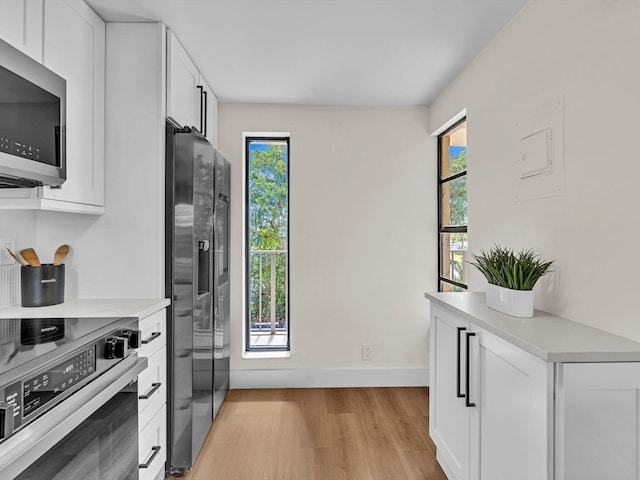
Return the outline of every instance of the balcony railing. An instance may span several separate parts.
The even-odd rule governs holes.
[[[287,250],[250,250],[250,317],[252,344],[254,339],[261,335],[286,335],[288,331],[288,259]]]

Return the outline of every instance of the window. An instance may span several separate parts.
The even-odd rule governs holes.
[[[454,291],[465,291],[467,287],[467,257],[468,253],[467,224],[467,139],[466,117],[438,136],[438,164],[439,258],[438,289],[445,292]]]
[[[246,137],[245,144],[247,198],[246,221],[246,312],[245,345],[247,351],[266,350],[289,350],[289,213],[289,137]]]

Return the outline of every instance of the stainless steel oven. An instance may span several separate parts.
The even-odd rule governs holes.
[[[138,478],[138,406],[137,377],[146,367],[148,359],[137,357],[136,349],[140,342],[136,318],[76,318],[50,319],[0,319],[0,479],[121,480]]]

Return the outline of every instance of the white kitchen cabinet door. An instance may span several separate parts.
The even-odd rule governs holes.
[[[42,198],[70,203],[68,210],[87,210],[91,213],[102,213],[104,205],[104,124],[105,40],[105,24],[82,0],[46,0],[44,11],[44,65],[67,80],[67,126],[66,130],[67,152],[67,179],[60,189],[43,187]]]
[[[639,454],[640,436],[640,362],[624,363],[586,363],[564,364],[559,366],[557,385],[558,394],[556,398],[557,417],[556,456],[556,480],[600,480],[604,479],[627,480],[640,480],[640,458]]]
[[[168,30],[167,39],[167,115],[177,122],[182,126],[186,126],[200,128],[200,94],[198,88],[200,77],[199,71],[173,33]]]
[[[552,366],[515,346],[482,329],[471,327],[475,336],[471,336],[471,382],[470,391],[466,392],[475,407],[471,408],[471,480],[548,480],[552,478],[551,455],[548,446],[552,444],[553,421]]]
[[[40,62],[42,62],[43,9],[43,0],[2,0],[0,7],[0,38]]]
[[[469,329],[469,323],[447,314],[432,304],[430,340],[430,372],[429,433],[437,448],[437,459],[450,480],[468,480],[470,473],[470,408],[466,407],[464,398],[458,396],[459,391],[463,395],[465,384],[465,334]]]
[[[164,478],[164,466],[167,452],[166,445],[166,408],[164,405],[149,422],[139,433],[139,480],[153,480]]]
[[[199,122],[196,126],[203,125],[201,131],[209,142],[215,147],[217,139],[217,98],[208,84],[202,75],[200,75],[200,79],[199,86],[202,87],[202,98],[200,103],[197,107],[199,114]]]

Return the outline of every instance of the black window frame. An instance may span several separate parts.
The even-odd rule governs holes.
[[[287,265],[288,274],[290,272],[290,175],[291,171],[290,164],[290,158],[291,148],[290,136],[280,136],[276,135],[268,136],[252,136],[246,135],[245,140],[245,210],[244,214],[245,230],[245,250],[244,254],[245,262],[245,289],[244,296],[246,314],[244,319],[245,325],[245,352],[270,352],[274,351],[289,352],[291,345],[291,318],[290,301],[287,302],[286,324],[287,326],[287,341],[285,346],[251,346],[251,292],[250,259],[251,242],[250,239],[250,191],[249,187],[250,173],[250,153],[249,146],[252,141],[269,141],[286,142],[287,148]],[[290,280],[287,284],[287,299],[290,300]]]
[[[437,140],[437,182],[438,234],[438,239],[437,243],[438,247],[438,257],[437,272],[438,280],[437,284],[439,293],[442,291],[442,282],[467,290],[469,285],[442,276],[443,265],[442,250],[443,252],[442,234],[461,233],[468,233],[468,225],[460,226],[443,226],[443,217],[442,186],[459,178],[467,176],[468,164],[465,170],[442,179],[442,138],[451,132],[467,121],[467,117],[464,116],[438,135]]]

